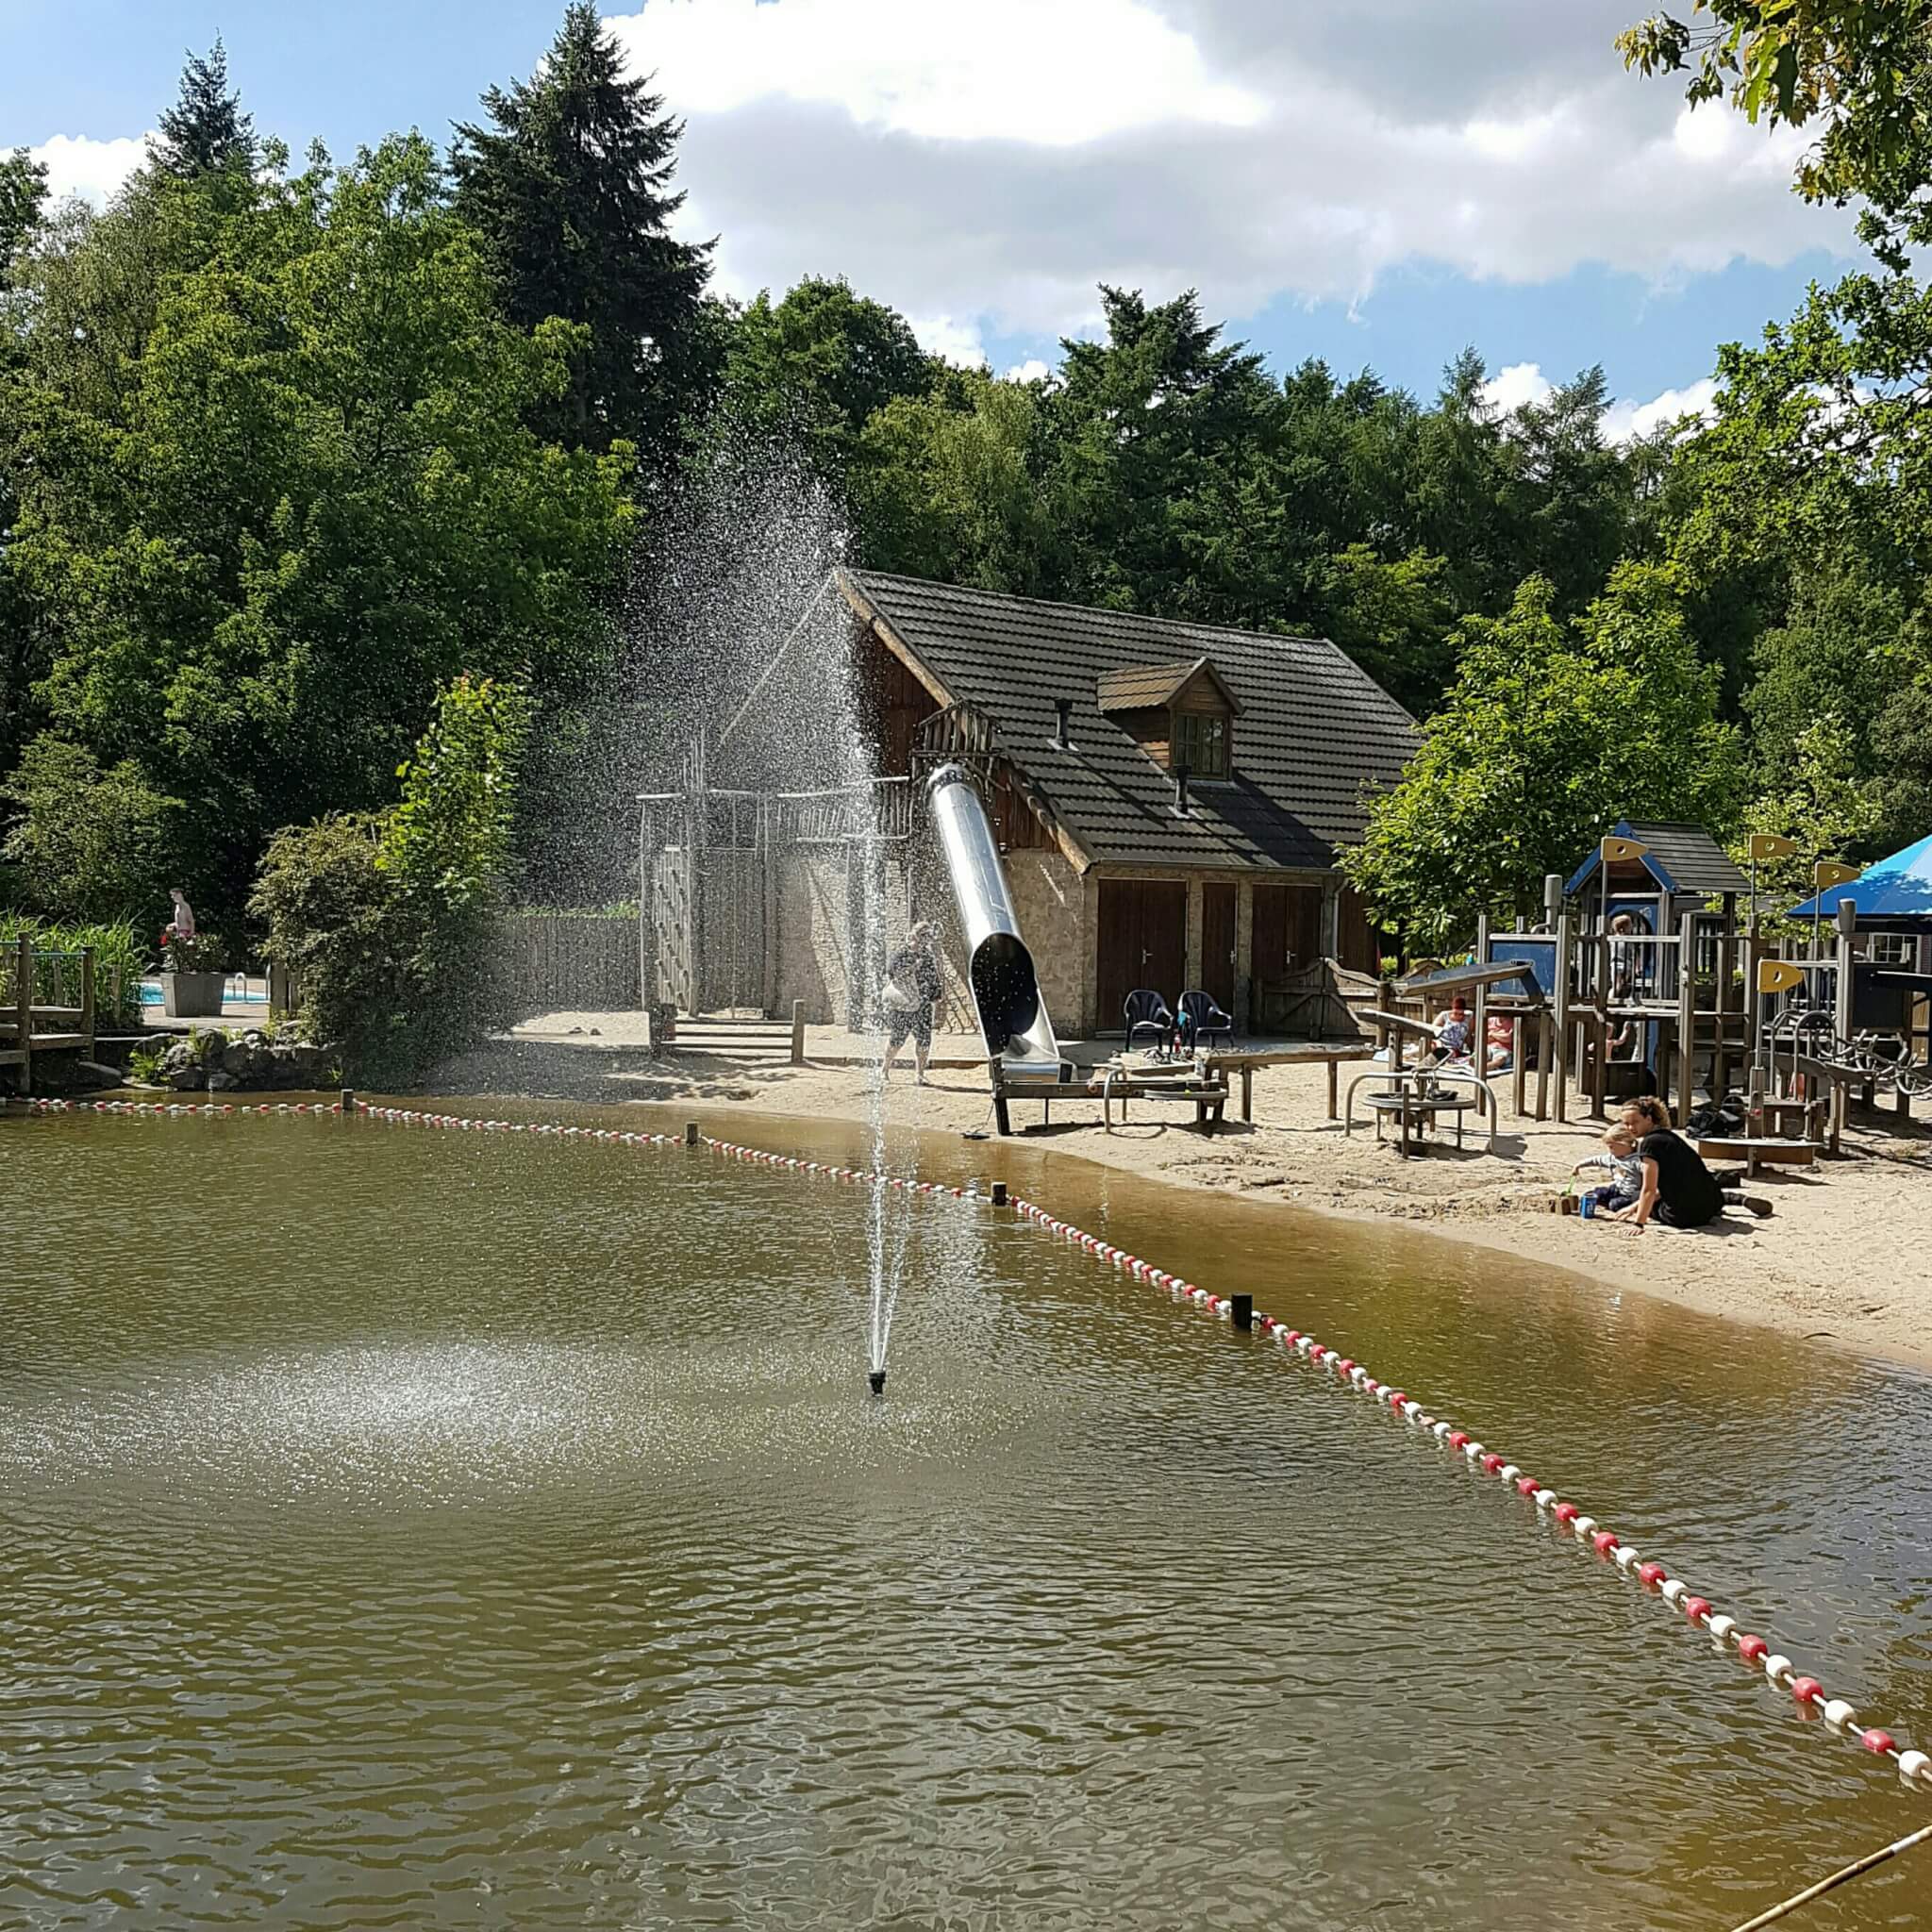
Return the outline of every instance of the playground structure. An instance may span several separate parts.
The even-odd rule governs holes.
[[[1750,882],[1694,827],[1621,824],[1569,878],[1548,877],[1542,923],[1503,932],[1479,917],[1470,964],[1423,970],[1384,988],[1385,1011],[1427,1026],[1457,993],[1469,1007],[1475,1066],[1496,1082],[1507,1069],[1518,1116],[1568,1119],[1574,1100],[1590,1119],[1607,1119],[1612,1103],[1651,1091],[1670,1099],[1680,1122],[1692,1115],[1700,1089],[1714,1103],[1741,1089],[1742,1121],[1704,1137],[1706,1152],[1747,1164],[1808,1162],[1823,1146],[1838,1149],[1851,1105],[1890,1092],[1902,1124],[1932,1083],[1932,922],[1912,930],[1860,922],[1850,899],[1799,940],[1774,941],[1739,903],[1756,904]],[[1851,869],[1821,861],[1813,911],[1857,877]],[[1760,858],[1789,857],[1783,841],[1768,841]]]

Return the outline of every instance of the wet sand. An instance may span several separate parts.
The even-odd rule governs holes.
[[[1399,1223],[1563,1270],[1622,1293],[1634,1291],[1887,1360],[1932,1371],[1932,1136],[1923,1124],[1906,1138],[1890,1116],[1857,1120],[1842,1157],[1804,1171],[1769,1171],[1747,1186],[1774,1204],[1774,1217],[1761,1223],[1734,1208],[1711,1228],[1688,1232],[1583,1220],[1549,1211],[1578,1159],[1595,1150],[1601,1124],[1504,1120],[1493,1146],[1471,1119],[1461,1152],[1445,1143],[1407,1160],[1360,1124],[1350,1137],[1326,1118],[1326,1071],[1307,1065],[1257,1071],[1252,1124],[1232,1118],[1211,1138],[1194,1129],[1191,1108],[1135,1103],[1129,1122],[1104,1132],[1093,1100],[1060,1106],[1043,1129],[1037,1104],[1014,1107],[1019,1141],[1153,1179],[1376,1224]],[[650,1055],[623,1024],[636,1016],[553,1015],[437,1071],[428,1091],[669,1105],[845,1122],[866,1118],[872,1074],[860,1063],[741,1063],[709,1056]],[[887,1091],[890,1125],[946,1135],[991,1129],[990,1090],[983,1069],[939,1065],[922,1089],[905,1067]],[[856,1055],[864,1043],[840,1033],[841,1050]],[[1362,1066],[1342,1066],[1341,1091]]]

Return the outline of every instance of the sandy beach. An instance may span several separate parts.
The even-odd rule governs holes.
[[[1302,1065],[1257,1071],[1252,1124],[1232,1117],[1211,1138],[1194,1128],[1191,1108],[1135,1104],[1129,1123],[1104,1131],[1095,1101],[1061,1107],[1042,1135],[1037,1105],[1015,1108],[1023,1141],[1185,1188],[1224,1191],[1358,1221],[1410,1223],[1441,1236],[1558,1268],[1622,1292],[1640,1292],[1861,1354],[1932,1371],[1932,1136],[1923,1124],[1905,1137],[1890,1115],[1856,1116],[1841,1157],[1801,1171],[1769,1171],[1749,1185],[1775,1208],[1761,1223],[1735,1208],[1710,1229],[1685,1232],[1590,1221],[1549,1211],[1579,1158],[1595,1150],[1600,1123],[1540,1124],[1505,1115],[1493,1143],[1472,1120],[1461,1152],[1445,1143],[1407,1160],[1359,1123],[1352,1136],[1327,1118],[1325,1070]],[[654,1056],[643,1045],[635,1014],[547,1014],[438,1071],[429,1090],[611,1103],[672,1104],[853,1123],[866,1118],[872,1077],[854,1035],[813,1028],[805,1067],[676,1054]],[[980,1066],[936,1064],[928,1087],[916,1086],[907,1064],[888,1089],[888,1119],[892,1127],[957,1134],[991,1127],[990,1086]],[[939,1041],[936,1061],[969,1059],[971,1042]]]

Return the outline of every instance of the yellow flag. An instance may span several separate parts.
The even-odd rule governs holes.
[[[1790,858],[1795,855],[1797,848],[1793,840],[1772,834],[1757,834],[1750,837],[1748,842],[1748,854],[1753,860],[1760,862]]]
[[[1812,877],[1815,888],[1821,891],[1855,883],[1862,874],[1862,868],[1821,860],[1813,869]]]
[[[1763,994],[1774,994],[1790,991],[1803,984],[1804,974],[1798,966],[1788,962],[1773,959],[1762,959],[1757,964],[1757,991]]]
[[[1607,864],[1641,859],[1649,849],[1635,841],[1612,835],[1606,835],[1601,841],[1600,852],[1602,861]]]

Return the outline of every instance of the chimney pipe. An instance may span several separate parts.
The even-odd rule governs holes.
[[[1189,784],[1191,774],[1190,769],[1185,763],[1174,768],[1175,789],[1175,811],[1177,816],[1190,816]]]
[[[1052,742],[1056,748],[1066,749],[1069,743],[1069,728],[1072,700],[1062,697],[1055,700],[1057,718],[1056,733]]]

